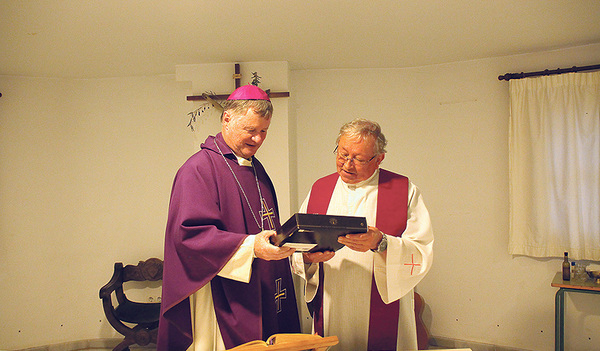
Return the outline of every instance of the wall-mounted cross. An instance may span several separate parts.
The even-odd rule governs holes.
[[[235,72],[233,78],[235,81],[235,87],[236,89],[240,87],[241,78],[242,76],[240,72],[240,65],[236,63],[235,66]],[[290,97],[290,92],[269,92],[268,94],[270,98]],[[205,95],[194,95],[190,96],[187,96],[187,100],[190,101],[206,100]],[[224,100],[228,98],[229,94],[218,94],[216,95],[209,95],[211,99],[218,100]]]

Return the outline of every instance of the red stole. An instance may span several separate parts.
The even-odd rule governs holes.
[[[407,218],[408,190],[408,178],[380,168],[378,191],[376,227],[388,235],[401,236],[406,227]],[[369,320],[369,333],[368,350],[396,350],[399,312],[399,300],[386,305],[379,296],[374,277],[372,277],[371,300]],[[313,185],[307,209],[308,213],[326,214],[339,174],[335,173],[315,181]],[[313,313],[315,330],[319,335],[324,336],[323,327],[323,292],[324,272],[322,262],[319,269],[319,285],[316,296],[310,306]]]

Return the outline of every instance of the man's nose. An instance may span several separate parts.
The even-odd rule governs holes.
[[[253,136],[252,139],[254,142],[259,143],[263,141],[264,139],[264,138],[261,134],[257,134]]]

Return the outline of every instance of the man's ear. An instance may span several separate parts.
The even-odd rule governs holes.
[[[224,111],[223,114],[222,121],[221,121],[223,126],[225,127],[226,126],[230,123],[231,119],[231,115],[230,115],[229,111]]]

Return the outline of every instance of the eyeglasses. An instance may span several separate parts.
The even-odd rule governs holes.
[[[341,163],[344,164],[347,162],[354,163],[352,164],[363,166],[367,164],[373,160],[377,155],[378,154],[376,154],[369,159],[367,160],[358,159],[354,157],[350,158],[348,154],[344,155],[343,155],[338,152],[338,148],[337,145],[333,152],[336,156],[336,160]]]

